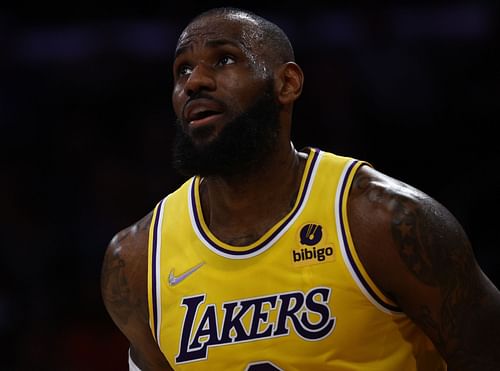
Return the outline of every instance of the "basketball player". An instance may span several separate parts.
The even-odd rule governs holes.
[[[179,122],[174,159],[175,168],[191,178],[177,190],[159,202],[150,214],[112,238],[103,263],[102,294],[111,317],[130,342],[129,363],[131,370],[395,370],[500,370],[500,293],[478,266],[464,230],[446,208],[421,191],[377,171],[369,163],[311,148],[297,151],[291,143],[292,108],[301,93],[304,74],[295,62],[292,48],[282,29],[252,13],[232,8],[218,8],[197,16],[180,35],[175,53],[172,103]]]

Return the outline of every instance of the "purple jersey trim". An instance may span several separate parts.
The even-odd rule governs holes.
[[[339,218],[341,229],[342,235],[342,239],[344,243],[346,253],[349,260],[350,264],[354,271],[359,281],[367,291],[374,300],[383,307],[391,311],[395,312],[402,313],[402,310],[398,307],[387,303],[378,296],[365,279],[355,262],[355,261],[350,250],[345,228],[344,219],[342,215],[342,210],[343,200],[346,195],[345,190],[349,176],[352,171],[354,167],[360,161],[353,161],[349,167],[344,178],[343,182],[341,186],[340,199],[338,205]]]
[[[293,211],[281,225],[267,238],[263,242],[251,249],[238,251],[229,250],[220,245],[215,241],[210,238],[202,227],[198,210],[196,204],[195,190],[194,181],[191,187],[191,205],[196,226],[196,227],[206,242],[207,242],[215,249],[225,254],[236,256],[242,256],[251,254],[263,248],[279,234],[295,216],[302,204],[304,200],[311,182],[312,174],[321,151],[312,149],[310,155],[313,156],[307,172],[304,186],[301,193],[299,201]]]

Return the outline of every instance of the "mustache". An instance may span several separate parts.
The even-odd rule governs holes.
[[[186,104],[194,100],[203,98],[206,99],[217,101],[215,98],[214,98],[209,94],[202,90],[201,90],[192,94],[186,102]]]
[[[226,104],[203,91],[198,91],[200,92],[193,93],[184,104],[184,110],[186,106],[186,105],[195,100],[199,99],[203,99],[210,100],[216,102],[221,105],[225,107],[226,107]]]

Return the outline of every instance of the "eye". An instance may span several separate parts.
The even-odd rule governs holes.
[[[181,65],[178,70],[179,77],[180,76],[185,76],[191,74],[192,70],[192,67],[188,65]]]
[[[222,65],[220,66],[228,65],[236,63],[235,59],[232,57],[228,55],[226,55],[219,59],[217,65]]]

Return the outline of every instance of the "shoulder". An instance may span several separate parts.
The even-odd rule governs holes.
[[[440,203],[424,192],[408,184],[384,174],[368,166],[361,166],[355,176],[349,197],[349,211],[351,216],[359,218],[368,213],[372,217],[359,220],[367,229],[374,228],[380,231],[380,227],[386,227],[381,230],[390,231],[397,234],[401,232],[401,228],[415,226],[415,223],[444,221],[446,225],[457,223],[453,215]]]
[[[349,200],[354,206],[364,208],[370,208],[386,215],[392,215],[403,207],[409,207],[419,205],[425,206],[427,202],[433,203],[434,201],[428,195],[412,186],[385,174],[368,166],[361,166],[357,172],[354,178]],[[359,211],[354,208],[354,212]]]
[[[106,250],[102,267],[101,278],[101,289],[104,302],[108,311],[117,325],[121,328],[127,324],[129,318],[134,312],[147,317],[147,264],[149,229],[152,217],[152,211],[137,222],[117,233],[110,242]]]
[[[415,280],[425,285],[438,286],[437,267],[453,257],[453,252],[458,252],[463,260],[473,265],[474,261],[468,239],[461,225],[451,213],[440,203],[425,193],[403,182],[388,176],[368,166],[362,166],[356,174],[349,197],[348,208],[349,223],[357,251],[368,272],[372,273],[376,282],[389,293],[402,290],[399,285]],[[407,282],[401,279],[404,275],[409,275]]]
[[[107,254],[119,255],[128,260],[130,258],[134,259],[147,254],[147,247],[149,235],[149,230],[153,213],[152,211],[135,223],[120,231],[114,235],[109,244]]]
[[[500,342],[500,293],[482,271],[476,260],[469,240],[462,226],[444,206],[423,192],[365,166],[360,168],[354,180],[349,197],[348,208],[349,225],[356,250],[369,275],[384,293],[398,304],[401,308],[429,337],[447,361],[450,368],[468,370],[497,370],[500,364],[498,349]]]

